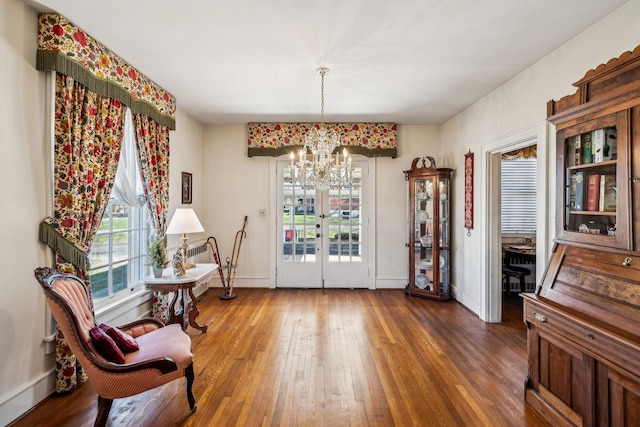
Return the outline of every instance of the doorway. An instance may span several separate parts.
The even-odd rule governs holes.
[[[522,303],[521,292],[534,292],[536,283],[536,271],[538,267],[536,261],[536,243],[535,236],[537,228],[537,146],[534,144],[506,152],[501,154],[501,179],[500,183],[501,213],[502,286],[502,307],[503,321],[506,313],[519,312],[518,317],[522,318]]]
[[[481,177],[481,193],[486,201],[481,218],[481,263],[482,281],[480,318],[487,322],[498,323],[502,321],[502,250],[500,194],[501,190],[501,161],[502,153],[532,145],[537,145],[537,193],[536,200],[537,208],[536,219],[537,227],[535,235],[536,247],[536,265],[540,266],[536,271],[536,283],[540,282],[546,264],[548,249],[548,239],[551,234],[548,207],[552,197],[548,191],[548,178],[550,170],[554,170],[555,166],[548,157],[547,123],[545,121],[494,141],[482,147],[481,157],[485,167]]]
[[[370,203],[367,199],[368,171],[367,162],[353,161],[353,185],[347,189],[311,190],[305,189],[293,182],[289,162],[278,162],[276,166],[277,185],[276,204],[277,213],[276,236],[276,288],[367,288],[368,260],[368,241],[369,209]]]

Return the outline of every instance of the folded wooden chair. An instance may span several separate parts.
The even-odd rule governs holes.
[[[123,332],[127,335],[112,331],[131,341],[136,350],[125,347],[128,352],[118,353],[119,362],[109,361],[111,354],[105,355],[103,342],[96,340],[96,334],[100,334],[89,306],[86,285],[78,277],[49,268],[37,268],[34,274],[43,288],[53,315],[69,346],[85,370],[90,382],[98,394],[99,409],[94,426],[105,426],[113,399],[131,396],[159,386],[182,377],[186,377],[187,399],[192,412],[196,410],[195,400],[192,390],[194,377],[193,360],[190,337],[176,324],[166,326],[161,322],[153,318],[146,318],[118,327],[117,331]]]

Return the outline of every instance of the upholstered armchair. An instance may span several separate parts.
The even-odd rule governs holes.
[[[89,301],[86,286],[78,277],[49,268],[37,268],[34,275],[42,286],[53,315],[69,346],[85,370],[90,382],[98,394],[99,409],[94,426],[105,426],[114,399],[131,396],[159,386],[182,377],[186,377],[187,399],[192,412],[196,410],[195,400],[192,390],[194,375],[190,337],[176,324],[166,326],[161,322],[153,318],[146,318],[115,328],[104,325],[97,326],[89,305]],[[116,338],[126,337],[122,343],[115,339],[109,341],[116,352],[118,361],[114,362],[111,354],[105,354],[104,342],[96,339],[96,334],[100,334],[104,327],[111,329],[109,335],[116,334]],[[124,344],[125,351],[115,348]]]

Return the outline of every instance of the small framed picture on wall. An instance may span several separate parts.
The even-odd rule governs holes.
[[[192,204],[192,173],[182,172],[182,204]]]

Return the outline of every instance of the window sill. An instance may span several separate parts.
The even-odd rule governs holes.
[[[126,318],[121,322],[117,322],[117,324],[125,323],[147,315],[150,311],[150,303],[153,297],[153,293],[141,286],[141,287],[132,289],[129,294],[123,297],[112,300],[114,301],[105,302],[95,309],[95,316],[97,324],[104,323],[113,324],[115,319]],[[148,308],[141,307],[148,302],[149,306]]]

